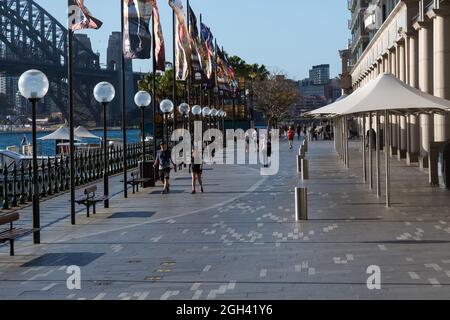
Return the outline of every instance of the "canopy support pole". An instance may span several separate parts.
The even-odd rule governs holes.
[[[344,129],[345,127],[344,133],[345,141],[346,159],[346,168],[348,169],[350,168],[349,157],[349,144],[348,127],[348,120],[347,116],[344,116]]]
[[[372,114],[373,113],[369,112],[369,138],[368,136],[369,142],[369,178],[370,190],[373,190],[373,148],[372,129]]]
[[[390,208],[390,160],[389,153],[390,141],[390,133],[389,129],[390,125],[389,112],[388,110],[385,110],[385,162],[386,184],[386,208]]]
[[[366,185],[367,181],[367,177],[366,160],[366,118],[364,114],[363,113],[362,120],[362,145],[363,163],[363,181]]]
[[[380,116],[378,112],[376,112],[376,167],[377,173],[376,177],[377,197],[381,197],[381,186],[380,167],[380,155],[381,143],[380,138],[381,140],[380,127]]]

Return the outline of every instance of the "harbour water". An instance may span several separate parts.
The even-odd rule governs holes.
[[[4,150],[8,147],[15,146],[21,151],[21,143],[25,135],[30,143],[32,139],[31,132],[27,133],[13,132],[0,132],[0,150]],[[51,156],[55,155],[55,149],[56,149],[54,141],[38,141],[38,151],[39,155],[42,154],[47,156]],[[140,136],[140,131],[135,129],[127,130],[127,142],[132,143],[139,142]],[[122,132],[119,130],[108,130],[108,138],[117,141],[122,141]],[[95,130],[91,132],[95,135],[101,137],[103,136],[103,130]],[[85,139],[81,142],[86,143],[98,143],[98,140],[92,139]],[[50,132],[39,132],[37,136],[39,138],[44,136],[50,134]]]

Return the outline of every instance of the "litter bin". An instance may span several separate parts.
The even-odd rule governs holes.
[[[153,187],[155,186],[154,167],[154,162],[152,161],[140,161],[139,163],[139,167],[140,177],[144,179],[151,179],[142,185],[144,188]]]
[[[450,141],[446,141],[442,146],[439,151],[438,156],[438,170],[439,184],[441,188],[443,188],[450,189]]]

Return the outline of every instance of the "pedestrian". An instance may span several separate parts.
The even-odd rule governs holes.
[[[201,158],[198,153],[198,149],[193,149],[192,154],[191,160],[192,168],[192,194],[196,194],[196,181],[198,180],[199,184],[201,188],[201,193],[204,193],[203,181],[202,177],[203,169],[203,164],[199,162],[201,162]]]
[[[298,139],[300,142],[302,129],[299,123],[297,126],[297,133]]]
[[[160,142],[160,149],[157,154],[155,165],[155,169],[157,166],[159,169],[159,173],[160,179],[163,183],[164,190],[163,188],[162,194],[168,194],[170,191],[170,178],[171,166],[172,164],[175,172],[178,170],[176,164],[172,161],[171,152],[166,142]]]
[[[293,143],[295,135],[295,133],[292,127],[290,127],[287,134],[288,136],[289,149],[292,150],[293,148]]]

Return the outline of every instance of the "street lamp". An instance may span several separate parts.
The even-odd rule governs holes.
[[[144,91],[141,91],[137,92],[134,98],[135,104],[137,105],[141,112],[141,123],[142,145],[142,152],[143,162],[145,162],[146,157],[145,128],[145,108],[149,106],[151,103],[152,99],[151,95],[148,92]]]
[[[182,103],[178,108],[178,109],[180,113],[183,117],[183,127],[184,129],[188,129],[190,128],[186,128],[186,119],[189,115],[190,111],[190,107],[189,104],[185,103]]]
[[[217,125],[216,120],[217,120],[218,110],[217,111],[214,107],[212,110],[211,108],[210,114],[212,118],[212,122],[214,127],[218,126]]]
[[[109,150],[108,146],[107,133],[107,116],[106,109],[108,104],[114,99],[115,95],[115,90],[112,84],[105,82],[99,82],[95,87],[93,92],[95,100],[102,105],[103,109],[103,136],[104,170],[104,194],[105,198],[104,203],[104,208],[109,208],[109,198],[108,200],[109,192],[109,180],[108,182],[109,174],[108,152]],[[124,150],[124,157],[126,157],[126,150]]]
[[[211,112],[211,109],[209,107],[205,107],[202,109],[202,113],[203,119],[206,119],[206,124],[208,130],[210,127],[209,116]]]
[[[36,113],[37,103],[47,94],[49,87],[49,81],[45,74],[38,70],[29,70],[22,74],[18,82],[19,91],[23,97],[27,99],[32,105],[32,138],[33,152],[32,157],[33,173],[32,177],[33,183],[32,209],[33,215],[33,230],[34,228],[33,239],[35,244],[40,244],[40,217],[39,196],[38,173],[37,150],[36,121]]]
[[[166,141],[165,141],[168,145],[169,138],[168,129],[167,118],[170,113],[173,112],[174,108],[174,105],[172,101],[167,99],[164,100],[160,102],[160,109],[162,112],[164,116],[164,120],[165,134]]]

